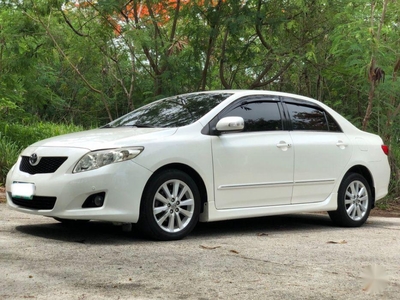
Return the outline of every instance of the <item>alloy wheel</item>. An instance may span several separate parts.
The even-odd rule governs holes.
[[[190,222],[193,216],[195,208],[195,203],[193,193],[189,186],[183,181],[176,179],[172,179],[162,184],[158,189],[153,200],[153,215],[159,227],[163,230],[170,233],[176,233],[182,231]]]
[[[368,211],[368,207],[369,201],[368,192],[366,186],[360,181],[356,180],[351,182],[346,189],[345,198],[345,208],[348,215],[352,220],[357,221],[361,220]]]

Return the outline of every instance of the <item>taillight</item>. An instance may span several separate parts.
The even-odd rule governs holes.
[[[389,147],[386,145],[382,145],[381,147],[383,151],[387,156],[389,152]]]

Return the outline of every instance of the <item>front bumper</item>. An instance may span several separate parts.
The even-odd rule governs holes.
[[[145,185],[152,173],[134,162],[130,161],[115,163],[95,170],[73,174],[72,170],[76,163],[89,150],[85,149],[76,149],[30,148],[25,149],[23,155],[29,155],[34,152],[43,156],[57,156],[60,152],[69,157],[56,172],[52,173],[30,175],[19,170],[20,159],[7,175],[6,188],[6,196],[8,205],[12,208],[22,212],[52,217],[82,220],[102,220],[106,221],[135,223],[139,220],[140,202]],[[34,208],[26,208],[21,201],[32,201],[27,199],[20,199],[14,202],[11,196],[11,186],[13,182],[33,183],[35,187],[35,197],[49,197],[56,198],[54,207],[50,209]],[[100,207],[81,208],[87,197],[101,192],[105,193],[104,204]]]

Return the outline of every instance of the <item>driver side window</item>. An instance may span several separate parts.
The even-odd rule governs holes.
[[[238,116],[244,119],[245,126],[243,132],[267,131],[282,130],[283,126],[281,115],[277,102],[269,101],[260,101],[248,102],[244,101],[236,106],[222,117],[234,116]]]

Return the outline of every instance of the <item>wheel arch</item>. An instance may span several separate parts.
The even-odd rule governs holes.
[[[362,165],[355,165],[349,169],[343,177],[343,179],[347,177],[348,174],[352,173],[356,173],[362,175],[367,181],[370,187],[372,195],[372,204],[371,208],[374,208],[375,204],[375,192],[374,181],[371,173],[368,168]]]
[[[207,191],[205,184],[202,178],[198,173],[198,172],[189,166],[181,163],[171,163],[161,167],[154,172],[148,180],[147,182],[144,190],[146,190],[148,185],[153,179],[155,176],[162,172],[166,170],[172,169],[179,170],[186,173],[187,174],[194,180],[199,190],[200,194],[201,202],[200,213],[202,213],[204,209],[204,204],[208,202],[208,198]],[[143,193],[142,196],[143,198]]]

